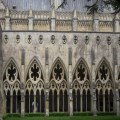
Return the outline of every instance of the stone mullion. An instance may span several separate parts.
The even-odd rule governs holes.
[[[12,115],[13,111],[13,95],[10,95],[10,112]]]
[[[59,112],[59,92],[56,94],[58,94],[57,97],[57,112]]]
[[[87,111],[87,106],[88,108],[87,104],[87,100],[88,102],[87,97],[87,90],[86,92],[86,113]]]
[[[41,90],[39,96],[40,98],[40,102],[39,104],[40,106],[39,105],[40,109],[39,107],[40,111],[41,114]]]
[[[34,94],[34,113],[36,113],[36,94]]]
[[[108,110],[110,113],[110,93],[108,93]]]
[[[103,112],[105,112],[105,94],[103,92]]]
[[[81,101],[81,106],[80,110],[82,113],[83,109],[83,101],[82,96],[83,98],[82,92],[80,96],[82,97],[80,97]]]
[[[100,93],[98,91],[98,101],[97,105],[98,107],[98,111],[100,111]]]
[[[81,94],[79,92],[80,98],[80,102],[79,100],[80,104],[80,110],[78,111],[81,111]]]
[[[30,112],[30,102],[31,104],[30,95],[30,91],[29,94],[29,114]]]
[[[52,110],[54,113],[54,91],[52,91]]]
[[[120,98],[119,93],[119,89],[116,89],[116,102],[117,106],[116,104],[117,108],[117,112],[116,110],[117,114],[116,112],[117,116],[120,116]]]
[[[63,92],[63,113],[64,111],[64,90]]]
[[[16,110],[15,110],[17,114],[17,101],[18,103],[17,98],[18,95],[16,93]]]
[[[76,105],[76,111],[77,113],[77,91],[75,91],[76,93],[75,93]]]

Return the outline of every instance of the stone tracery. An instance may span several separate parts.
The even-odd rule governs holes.
[[[66,76],[65,69],[62,64],[62,62],[58,59],[54,66],[52,70],[50,79],[49,84],[49,103],[53,103],[49,105],[49,108],[51,112],[63,112],[68,110],[68,104],[67,89],[67,80]]]
[[[89,74],[88,69],[84,61],[82,60],[80,60],[75,69],[75,71],[73,75],[73,110],[74,112],[81,111],[81,112],[84,111],[90,111],[91,107],[90,109],[90,100],[91,102],[90,95],[91,97],[90,92],[90,78]],[[90,97],[87,97],[88,96]]]
[[[25,109],[26,107],[26,112],[44,112],[44,104],[45,104],[44,101],[45,97],[44,90],[44,82],[42,70],[36,59],[35,59],[30,66],[27,74],[26,85],[25,90],[26,88],[26,94],[25,98],[26,104]],[[43,105],[43,108],[40,107],[42,107]]]
[[[8,65],[5,70],[3,78],[3,84],[4,90],[6,97],[6,112],[11,113],[21,112],[20,111],[20,98],[21,100],[20,91],[20,79],[18,70],[15,64],[14,60],[10,60],[9,64]],[[14,102],[16,104],[13,104],[13,100]]]
[[[111,74],[112,75],[110,71],[110,69],[107,64],[106,60],[103,60],[97,71],[96,80],[96,89],[97,105],[97,110],[99,111],[103,111],[103,112],[107,111],[108,112],[113,111],[113,85],[112,78]]]

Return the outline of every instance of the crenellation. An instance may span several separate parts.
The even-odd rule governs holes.
[[[114,32],[112,31],[119,32],[120,30],[119,17],[120,15],[118,14],[117,13],[116,17],[108,13],[102,14],[89,15],[86,13],[81,13],[75,10],[72,12],[62,12],[54,11],[54,20],[53,17],[53,11],[35,11],[31,10],[27,11],[22,11],[8,10],[8,7],[6,11],[6,16],[3,16],[2,14],[4,14],[4,12],[3,10],[1,16],[1,18],[2,20],[7,19],[11,19],[11,21],[15,19],[20,19],[20,21],[25,19],[29,21],[31,18],[32,16],[33,22],[34,23],[30,23],[28,26],[27,30],[31,30],[35,29],[37,31],[48,30],[52,30],[51,27],[51,26],[54,26],[54,31],[58,31],[63,29],[64,31],[90,31],[92,32],[93,30],[97,32]],[[11,29],[9,26],[10,26],[9,20],[6,20],[9,22],[7,23],[5,28],[2,21],[1,23],[2,25],[0,26],[4,26],[2,28],[7,30]],[[25,22],[21,22],[21,23],[23,27],[19,27],[17,30],[23,30],[25,28],[25,31],[26,29],[26,24],[23,24]],[[28,29],[30,24],[31,26],[32,24],[31,29]],[[42,24],[42,26],[40,29],[39,24]],[[12,27],[12,31],[13,30],[16,30],[15,28]],[[53,21],[52,23],[51,20],[54,21],[54,25],[53,25]],[[77,29],[75,29],[75,26],[77,26]],[[45,21],[47,22],[42,22]],[[94,19],[94,23],[93,21]],[[115,19],[115,23],[114,21]],[[33,25],[33,29],[32,27]],[[63,28],[64,26],[64,29]],[[24,26],[25,25],[25,27]]]

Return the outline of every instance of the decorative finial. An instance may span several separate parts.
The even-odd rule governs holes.
[[[73,15],[73,18],[77,18],[77,12],[75,8]]]
[[[31,7],[30,5],[29,16],[29,17],[33,17],[32,5]]]
[[[6,11],[6,16],[9,16],[9,8],[7,6]]]

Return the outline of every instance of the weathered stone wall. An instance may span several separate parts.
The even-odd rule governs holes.
[[[36,56],[40,61],[40,62],[45,70],[45,49],[48,48],[49,58],[49,68],[51,68],[56,58],[59,57],[62,59],[66,67],[67,70],[68,68],[68,50],[71,46],[72,50],[72,66],[73,70],[76,64],[76,63],[81,57],[85,59],[85,60],[88,64],[88,65],[91,70],[91,50],[93,50],[95,54],[95,59],[96,69],[100,61],[103,57],[105,57],[109,63],[112,69],[113,69],[113,65],[114,59],[117,59],[118,63],[118,67],[120,64],[119,58],[120,59],[119,53],[118,51],[120,50],[119,45],[119,34],[103,33],[75,33],[69,32],[71,33],[63,32],[65,33],[61,32],[5,32],[4,30],[3,35],[3,40],[2,44],[3,48],[3,53],[4,67],[6,64],[12,56],[14,58],[20,69],[21,61],[21,50],[24,49],[25,49],[25,70],[26,70],[32,58]],[[117,58],[113,58],[113,49],[114,47],[117,51]],[[52,35],[56,36],[55,37],[55,42],[53,45],[51,38]],[[77,38],[78,41],[75,45],[74,41],[75,43],[74,36],[76,35],[78,39]],[[66,43],[63,43],[63,38],[64,34],[66,37]],[[39,38],[41,34],[43,37],[42,41],[44,42],[40,44],[41,40]],[[99,41],[97,41],[97,36],[101,37]],[[19,40],[15,37],[18,35],[20,36]],[[29,35],[31,35],[31,39],[28,38]],[[88,40],[86,40],[86,36],[88,36]],[[108,37],[110,37],[110,41],[108,41]],[[7,39],[5,38],[7,35]]]

